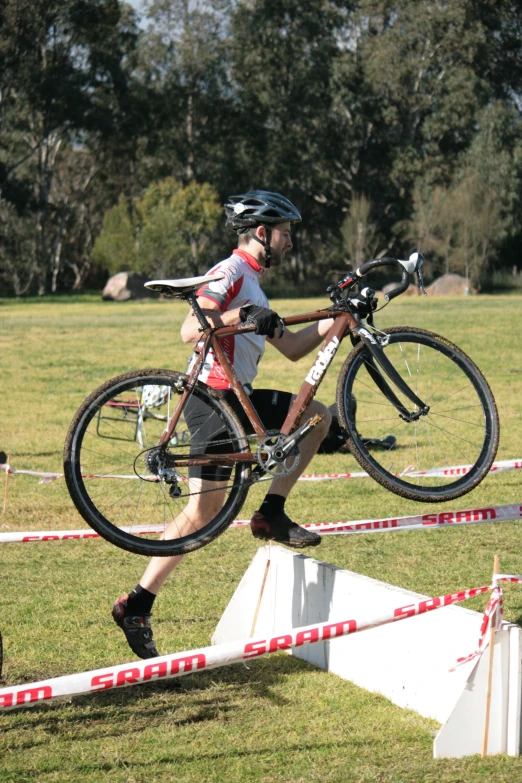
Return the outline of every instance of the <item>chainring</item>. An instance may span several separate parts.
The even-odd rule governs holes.
[[[281,448],[284,443],[284,437],[279,435],[265,437],[259,444],[256,455],[257,464],[260,466],[264,473],[275,478],[288,476],[296,470],[300,461],[300,454],[297,445],[287,454],[284,457],[281,452]]]

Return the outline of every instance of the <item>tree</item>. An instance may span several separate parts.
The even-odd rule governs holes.
[[[457,216],[454,246],[452,252],[452,265],[455,271],[462,271],[472,285],[478,286],[480,277],[496,245],[501,239],[503,227],[499,206],[492,190],[484,186],[468,171],[465,177],[453,190],[451,206]]]
[[[38,241],[34,266],[40,294],[45,292],[49,283],[56,290],[63,246],[65,214],[62,189],[62,205],[56,203],[55,179],[62,155],[72,147],[77,149],[118,134],[117,121],[125,122],[122,111],[129,85],[124,59],[132,50],[136,37],[132,15],[116,0],[6,0],[1,9],[0,72],[0,146],[5,150],[0,160],[0,187],[4,195],[18,210],[34,220]]]
[[[376,225],[370,220],[372,209],[372,204],[364,194],[353,194],[349,211],[342,226],[343,247],[349,258],[353,269],[357,269],[364,261],[372,257],[377,250],[376,231]]]
[[[522,201],[522,119],[519,112],[502,102],[496,101],[483,110],[478,119],[478,128],[469,149],[463,159],[463,170],[472,176],[477,186],[493,196],[497,219],[500,223],[496,244],[499,249],[496,265],[511,268],[514,259],[518,260],[522,231],[519,218]]]
[[[415,241],[416,249],[427,253],[433,270],[442,269],[445,273],[461,272],[472,285],[477,286],[488,261],[503,236],[503,221],[499,205],[493,191],[468,170],[451,188],[438,187],[424,194],[417,190],[414,195],[414,211],[412,219],[405,226],[407,238]]]
[[[136,207],[142,227],[140,234],[140,246],[138,254],[140,268],[151,273],[199,274],[201,270],[201,255],[209,235],[214,229],[222,211],[216,191],[207,183],[199,184],[193,181],[185,187],[170,177],[157,184],[153,183],[147,190],[142,198],[136,202]]]
[[[229,77],[227,27],[232,0],[149,0],[144,4],[149,26],[141,48],[141,71],[155,91],[155,127],[149,138],[149,148],[153,153],[153,163],[159,176],[172,175],[185,184],[193,180],[224,184],[232,168],[237,128]]]
[[[290,273],[294,282],[300,282],[313,275],[323,277],[332,260],[325,258],[324,247],[336,236],[336,248],[340,249],[339,230],[343,215],[342,208],[350,194],[351,184],[340,177],[336,162],[346,158],[344,150],[349,147],[352,134],[337,118],[334,107],[334,79],[337,60],[340,55],[338,43],[344,22],[343,3],[329,0],[282,0],[276,3],[263,0],[238,3],[231,17],[231,33],[234,43],[231,49],[233,82],[240,114],[238,143],[241,147],[244,162],[236,192],[253,187],[263,187],[283,192],[298,205],[304,217],[303,223],[295,226],[295,249],[289,262],[282,267],[283,274]]]
[[[413,208],[411,218],[396,227],[399,232],[403,232],[411,247],[427,255],[428,267],[428,273],[435,274],[440,271],[450,273],[451,250],[454,240],[458,216],[454,209],[453,199],[449,188],[438,186],[422,190],[416,185],[413,195]]]
[[[496,100],[512,105],[519,90],[522,61],[522,6],[510,0],[502,0],[494,4],[480,0],[451,0],[445,2],[406,0],[361,0],[351,15],[352,31],[350,49],[355,53],[361,72],[365,111],[370,110],[366,148],[361,151],[358,175],[365,184],[357,187],[373,200],[380,230],[393,235],[393,227],[411,216],[412,198],[415,188],[448,187],[462,168],[463,159],[473,142],[483,110]]]
[[[339,262],[344,242],[353,258],[373,254],[369,230],[396,256],[419,244],[430,252],[434,269],[449,269],[454,262],[458,231],[454,192],[471,171],[475,190],[494,200],[495,226],[490,225],[486,264],[517,264],[522,232],[518,218],[522,202],[522,124],[520,114],[520,85],[522,77],[522,5],[515,0],[422,0],[170,0],[145,0],[148,28],[137,28],[131,8],[120,0],[5,0],[0,5],[0,195],[8,229],[0,237],[0,276],[7,291],[79,289],[96,270],[92,249],[108,208],[116,207],[106,221],[119,219],[128,244],[102,249],[115,226],[105,225],[96,256],[112,269],[123,264],[192,273],[205,265],[207,228],[179,229],[199,220],[201,203],[190,213],[191,188],[208,183],[220,197],[258,187],[282,191],[300,207],[304,221],[295,227],[293,252],[276,273],[278,285],[320,283]],[[147,190],[172,177],[177,188],[154,206],[137,208]],[[229,248],[225,229],[213,232],[213,249],[217,255]]]
[[[36,271],[35,259],[38,239],[33,222],[29,219],[19,215],[13,205],[4,199],[0,199],[0,292],[2,296],[8,292],[13,291],[18,296],[25,294],[32,284]]]
[[[118,204],[107,212],[104,220],[103,229],[94,246],[93,258],[111,273],[131,269],[153,276],[163,277],[170,275],[198,274],[206,260],[202,258],[205,245],[221,214],[221,207],[216,193],[210,185],[192,182],[184,186],[172,177],[149,185],[141,198],[136,199],[132,213],[125,198],[121,196]]]
[[[105,213],[102,230],[95,242],[92,253],[93,260],[112,274],[122,271],[135,269],[137,265],[136,226],[136,221],[132,219],[127,201],[122,193],[119,198],[117,205],[111,208]]]

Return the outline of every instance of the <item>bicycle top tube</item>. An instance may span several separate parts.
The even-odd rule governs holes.
[[[282,318],[286,326],[291,326],[310,323],[331,318],[336,319],[342,316],[349,316],[349,325],[350,329],[358,325],[354,317],[350,313],[343,309],[325,309]],[[234,326],[210,327],[204,332],[212,331],[212,339],[225,337],[235,335],[239,335],[246,332],[250,332],[255,330],[255,324],[242,323]]]

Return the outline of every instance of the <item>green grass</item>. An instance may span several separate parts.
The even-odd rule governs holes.
[[[0,781],[126,781],[360,781],[366,783],[511,781],[522,780],[522,760],[502,758],[433,761],[432,743],[438,724],[283,654],[250,663],[162,683],[82,697],[0,716]],[[12,467],[60,472],[63,443],[69,422],[84,397],[107,378],[138,366],[184,368],[188,352],[178,336],[186,307],[169,303],[102,303],[93,299],[24,304],[0,299],[1,402],[0,447],[10,453]],[[134,587],[147,561],[97,540],[0,546],[1,630],[4,641],[3,686],[126,662],[132,657],[109,615],[114,598]],[[484,583],[491,575],[494,553],[500,553],[503,572],[522,572],[522,530],[518,521],[456,529],[325,538],[314,554],[325,561],[426,594],[436,595]],[[434,330],[457,342],[478,363],[490,382],[499,407],[501,432],[498,460],[522,456],[522,354],[520,350],[521,297],[485,297],[398,300],[377,316],[377,326],[408,324]],[[158,599],[154,617],[155,637],[161,653],[205,646],[258,545],[247,529],[230,530],[214,543],[186,558]],[[313,522],[402,515],[433,510],[395,496],[368,480],[298,484],[287,505],[295,520]],[[43,486],[33,477],[11,476],[8,511],[0,517],[0,531],[84,528],[61,480]],[[451,509],[522,502],[519,475],[510,472],[487,478],[473,493],[449,505]],[[257,387],[274,385],[295,392],[312,359],[290,364],[270,347],[260,367]],[[350,455],[317,456],[309,470],[327,472],[357,469]],[[522,589],[506,587],[505,614],[512,622],[522,619]],[[323,307],[322,300],[279,300],[273,304],[282,315]],[[317,397],[328,404],[334,401],[336,373],[347,351],[340,351]],[[253,490],[241,516],[246,517],[258,504],[262,488]],[[467,603],[470,608],[484,609],[486,596]]]

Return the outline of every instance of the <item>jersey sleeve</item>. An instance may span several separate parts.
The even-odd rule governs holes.
[[[243,284],[244,277],[237,264],[234,263],[230,264],[221,264],[216,266],[211,272],[220,272],[224,274],[223,278],[219,280],[209,282],[202,286],[197,292],[197,297],[204,297],[209,299],[216,303],[222,313],[226,311],[237,296],[238,296]]]

